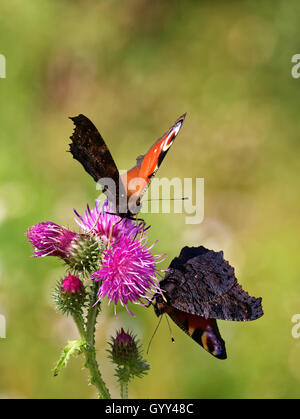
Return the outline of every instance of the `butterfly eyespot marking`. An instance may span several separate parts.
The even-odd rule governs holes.
[[[204,332],[201,337],[201,341],[205,350],[209,351],[208,345],[207,342],[207,336],[205,332]]]
[[[162,151],[165,152],[169,149],[172,144],[172,138],[174,137],[169,138],[171,139],[167,138],[166,140],[162,145]]]

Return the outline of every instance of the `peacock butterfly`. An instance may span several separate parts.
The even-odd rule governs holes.
[[[164,296],[157,295],[154,304],[154,309],[157,317],[166,312],[178,326],[194,340],[210,353],[220,359],[227,359],[225,343],[220,334],[216,320],[249,321],[257,319],[263,315],[262,304],[262,299],[249,296],[238,283],[234,273],[234,269],[223,257],[223,251],[217,252],[201,247],[184,247],[179,256],[172,261],[164,279],[159,283]]]
[[[146,154],[138,157],[136,165],[124,174],[120,175],[119,171],[108,148],[99,132],[92,122],[85,116],[81,114],[70,118],[75,125],[75,129],[71,137],[70,151],[75,159],[79,161],[87,172],[92,176],[94,180],[100,184],[102,190],[110,201],[116,213],[123,218],[132,218],[140,211],[141,199],[151,180],[156,173],[164,158],[174,141],[184,121],[186,114],[182,115],[164,135],[152,145]]]

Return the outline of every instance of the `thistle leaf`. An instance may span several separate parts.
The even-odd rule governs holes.
[[[72,341],[69,341],[68,343],[63,350],[61,356],[56,365],[54,369],[54,376],[57,376],[61,369],[67,366],[68,361],[69,361],[72,356],[81,354],[85,346],[86,342],[82,340],[76,340]]]

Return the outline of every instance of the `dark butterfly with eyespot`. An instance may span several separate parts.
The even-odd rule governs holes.
[[[160,283],[164,298],[158,294],[154,303],[154,309],[157,316],[167,313],[176,324],[195,341],[216,358],[223,359],[227,358],[225,343],[220,334],[216,320],[245,321],[250,321],[260,318],[263,314],[262,299],[249,296],[238,283],[234,273],[234,269],[223,257],[223,251],[217,252],[201,247],[184,247],[179,256],[172,261],[165,277]]]
[[[108,148],[99,132],[92,122],[85,116],[81,114],[70,118],[75,125],[75,129],[71,137],[70,151],[75,159],[79,161],[85,169],[101,187],[112,205],[116,214],[123,218],[133,218],[139,212],[141,205],[141,199],[147,188],[151,180],[156,173],[164,158],[174,141],[184,121],[186,114],[182,115],[164,135],[152,145],[146,154],[138,157],[136,165],[124,174],[120,175],[119,171]],[[112,179],[112,183],[108,182]]]

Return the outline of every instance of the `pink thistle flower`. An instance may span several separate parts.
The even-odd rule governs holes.
[[[162,292],[156,275],[161,275],[162,270],[158,270],[156,265],[165,259],[165,255],[153,255],[150,251],[154,245],[147,247],[146,238],[138,240],[133,240],[128,237],[120,237],[119,242],[112,243],[111,249],[106,249],[103,253],[101,269],[93,273],[91,277],[94,281],[102,281],[98,293],[99,300],[105,297],[109,299],[109,304],[113,301],[115,305],[115,312],[117,303],[120,301],[121,305],[126,307],[127,311],[133,315],[129,310],[127,306],[128,302],[144,305],[149,301],[153,295]]]
[[[83,291],[84,287],[82,282],[77,275],[71,275],[69,272],[69,275],[62,281],[61,286],[63,291],[68,294],[75,294],[80,293]]]
[[[26,235],[29,240],[35,247],[34,254],[33,256],[37,257],[52,256],[56,256],[60,257],[64,259],[68,256],[73,240],[79,236],[78,234],[56,224],[51,222],[43,222],[35,225],[29,228]]]
[[[109,237],[112,226],[119,221],[113,228],[111,239],[111,242],[119,241],[122,236],[126,236],[134,239],[137,233],[141,233],[142,229],[142,223],[137,226],[136,223],[128,219],[123,219],[120,221],[120,216],[108,213],[113,212],[110,206],[109,201],[105,201],[101,208],[100,205],[100,201],[96,200],[95,203],[95,208],[90,209],[88,204],[87,209],[84,213],[84,216],[80,216],[75,209],[74,211],[78,219],[74,220],[84,232],[88,232],[94,227],[93,232],[95,235],[102,239],[104,243],[108,242]],[[94,226],[97,221],[95,228]]]

